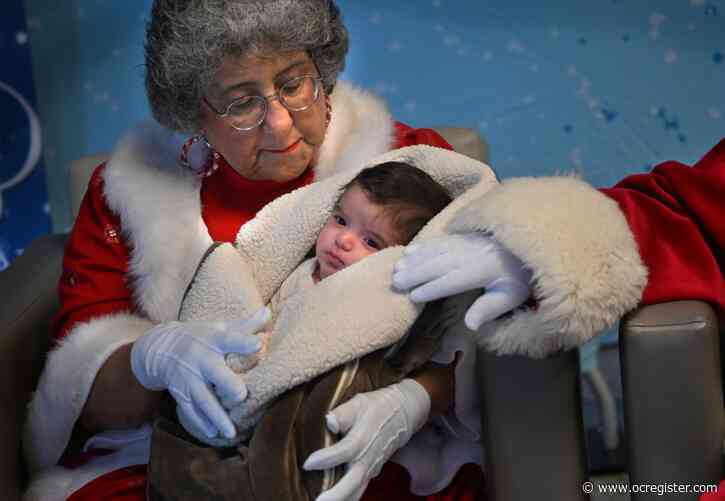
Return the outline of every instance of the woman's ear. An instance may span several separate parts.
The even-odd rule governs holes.
[[[329,95],[325,92],[323,87],[322,92],[323,90],[323,95],[325,102],[326,111],[325,120],[325,127],[327,128],[329,125],[331,120],[332,108],[331,101]]]

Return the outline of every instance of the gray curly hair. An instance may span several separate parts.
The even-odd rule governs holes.
[[[242,55],[250,51],[270,51],[279,52],[306,51],[319,69],[326,92],[330,93],[344,67],[348,46],[348,33],[334,0],[154,0],[151,12],[151,19],[147,26],[145,47],[146,91],[152,112],[157,121],[168,128],[182,132],[195,132],[201,128],[202,114],[201,103],[225,57],[229,55]]]

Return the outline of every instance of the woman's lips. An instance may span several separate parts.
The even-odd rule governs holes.
[[[289,153],[293,151],[301,144],[303,138],[299,138],[299,139],[295,141],[286,147],[282,149],[266,149],[264,150],[271,153],[280,154]]]

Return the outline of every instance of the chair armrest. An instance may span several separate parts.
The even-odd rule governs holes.
[[[643,307],[623,318],[620,324],[621,365],[625,412],[625,431],[627,439],[630,480],[633,484],[690,483],[719,483],[723,472],[723,459],[724,417],[720,357],[719,321],[716,313],[710,305],[697,301],[679,301]],[[692,494],[670,499],[695,499]]]
[[[26,473],[21,454],[21,439],[27,404],[41,371],[49,344],[49,332],[52,315],[58,307],[57,286],[62,267],[62,258],[65,238],[64,234],[40,237],[0,275],[0,288],[3,292],[3,300],[0,304],[0,323],[2,330],[0,337],[0,426],[0,443],[5,444],[0,453],[0,499],[18,499],[26,481]]]
[[[541,360],[515,356],[497,356],[479,349],[478,358],[479,381],[482,393],[482,415],[483,441],[486,457],[488,498],[492,501],[517,501],[533,499],[548,499],[566,501],[589,499],[582,492],[582,485],[588,478],[581,404],[578,355],[575,349]]]

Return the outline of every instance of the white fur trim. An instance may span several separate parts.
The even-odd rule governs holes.
[[[99,434],[90,439],[85,445],[84,450],[92,448],[103,448],[115,450],[113,453],[96,457],[79,467],[72,469],[56,466],[44,470],[34,478],[23,497],[24,501],[63,501],[73,493],[91,481],[107,473],[133,465],[148,464],[149,458],[152,427],[148,424],[136,429],[111,431]]]
[[[578,346],[609,326],[638,304],[647,281],[647,271],[640,257],[636,242],[617,204],[582,181],[572,177],[510,179],[473,202],[456,216],[449,229],[453,232],[487,231],[523,261],[533,274],[533,290],[539,306],[537,311],[518,310],[509,318],[483,325],[478,333],[481,344],[500,354],[521,354],[539,358],[560,350]]]
[[[133,342],[151,327],[151,322],[134,315],[122,313],[97,318],[88,323],[82,323],[73,328],[55,349],[50,352],[37,388],[30,402],[25,430],[24,449],[26,459],[31,473],[43,470],[57,463],[69,441],[76,422],[82,411],[98,371],[112,353],[122,346]]]
[[[383,100],[369,92],[355,87],[346,82],[338,81],[331,96],[332,115],[320,153],[318,163],[315,169],[315,178],[320,180],[350,168],[358,168],[377,156],[392,149],[395,139],[394,120]]]
[[[104,192],[110,209],[120,217],[122,230],[130,246],[129,274],[136,304],[156,323],[176,319],[183,294],[203,254],[212,242],[201,215],[200,194],[200,182],[178,164],[177,160],[183,138],[151,122],[147,122],[122,141],[103,172]]]

